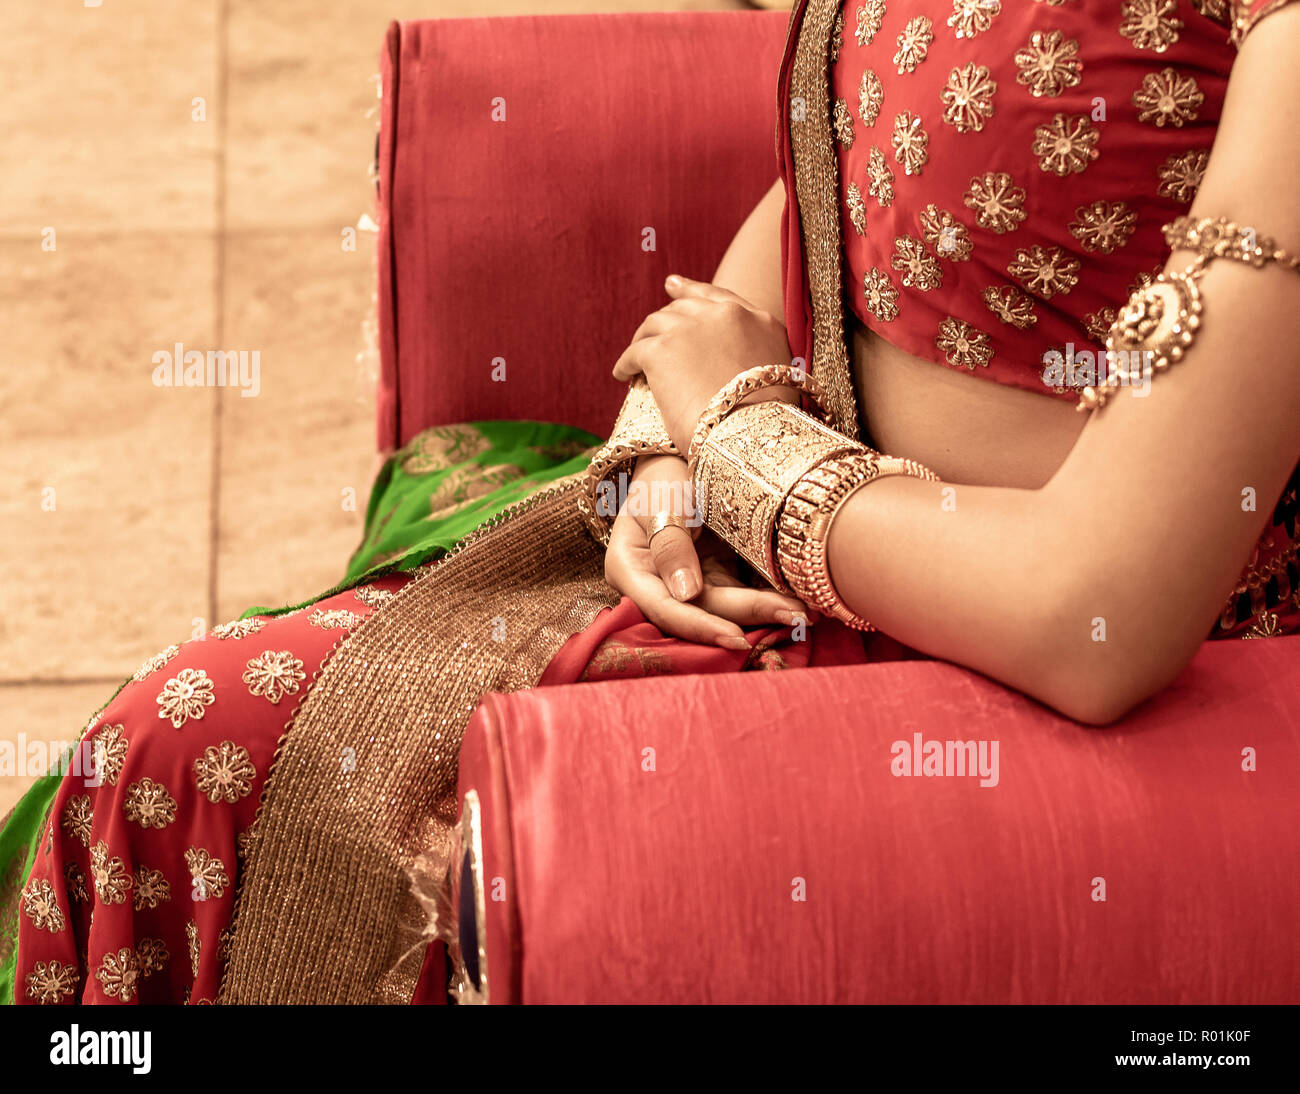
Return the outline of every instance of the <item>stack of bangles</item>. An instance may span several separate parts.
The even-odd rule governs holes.
[[[858,488],[883,477],[899,474],[937,482],[937,475],[914,461],[884,455],[833,430],[821,391],[806,372],[789,365],[769,365],[742,372],[716,394],[700,418],[686,457],[696,503],[705,524],[780,591],[795,595],[808,606],[860,630],[871,630],[871,625],[847,607],[832,585],[827,558],[829,529],[839,509]],[[750,395],[771,386],[793,386],[810,398],[821,411],[821,420],[782,400],[744,403]]]

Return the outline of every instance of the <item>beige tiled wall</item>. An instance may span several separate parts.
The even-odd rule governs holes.
[[[61,0],[6,8],[6,58],[0,85],[0,482],[0,741],[75,739],[91,713],[148,655],[251,606],[299,601],[337,581],[355,543],[374,460],[373,402],[369,378],[357,359],[372,292],[371,240],[346,252],[340,233],[370,209],[377,57],[389,20],[447,16],[742,7],[742,0],[239,0]],[[175,345],[260,351],[261,391],[156,388],[151,355]],[[32,776],[0,774],[0,816],[18,799]],[[341,505],[349,486],[362,501],[355,511]]]

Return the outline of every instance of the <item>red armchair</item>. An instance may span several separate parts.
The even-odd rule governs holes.
[[[491,1001],[1294,1002],[1300,994],[1300,800],[1300,638],[1207,644],[1178,683],[1111,730],[1085,729],[982,677],[939,661],[900,661],[845,668],[584,684],[487,697],[471,723],[461,755],[463,869],[457,871],[460,945],[472,985]],[[775,78],[787,17],[769,12],[437,20],[394,25],[386,41],[380,163],[381,447],[393,447],[428,425],[477,418],[561,419],[603,433],[623,394],[607,372],[642,316],[661,303],[662,277],[672,269],[707,279],[745,213],[774,179]],[[967,759],[986,773],[925,775],[929,743],[941,745],[948,771]]]

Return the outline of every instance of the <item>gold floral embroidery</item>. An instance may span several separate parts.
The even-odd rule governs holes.
[[[258,658],[249,660],[242,678],[252,695],[266,697],[272,704],[278,704],[285,694],[296,694],[299,689],[299,682],[305,679],[304,666],[302,661],[294,657],[291,651],[268,651],[263,652]]]
[[[873,126],[878,118],[883,101],[884,93],[882,82],[873,69],[867,69],[862,75],[859,87],[859,116],[866,126]]]
[[[136,945],[136,953],[142,978],[147,978],[155,973],[163,970],[170,958],[169,952],[162,939],[154,938],[144,938]]]
[[[197,899],[221,898],[229,882],[222,859],[213,857],[206,849],[191,847],[185,851],[185,861],[192,878],[192,889]]]
[[[171,898],[170,884],[165,878],[161,870],[152,869],[142,865],[138,865],[133,876],[133,906],[137,912],[145,908],[156,909],[160,903],[169,902]]]
[[[70,997],[74,994],[76,981],[76,970],[73,966],[64,964],[56,960],[48,962],[37,961],[25,978],[26,996],[42,1005],[57,1005],[66,997]]]
[[[96,774],[110,785],[116,785],[122,769],[130,743],[124,738],[124,727],[120,724],[103,727],[94,739],[92,748]]]
[[[1103,343],[1117,318],[1117,310],[1113,307],[1106,307],[1096,312],[1087,314],[1084,319],[1084,327],[1090,339],[1096,343]]]
[[[203,669],[186,668],[169,680],[155,700],[159,707],[159,719],[170,719],[174,728],[180,728],[191,718],[198,720],[204,717],[206,707],[214,701],[214,683]]]
[[[753,664],[761,671],[778,671],[789,668],[783,656],[778,650],[770,648],[756,650],[756,655],[753,659]]]
[[[199,971],[201,944],[196,923],[192,920],[187,923],[185,928],[188,945],[192,976],[196,979]]]
[[[134,950],[129,948],[123,948],[114,953],[106,953],[96,974],[97,979],[101,982],[105,995],[125,1003],[134,998],[140,977],[139,960]]]
[[[905,110],[896,116],[892,140],[896,159],[908,176],[919,175],[928,159],[928,135],[923,128],[921,117]]]
[[[1166,68],[1159,73],[1149,73],[1144,77],[1141,88],[1132,95],[1132,103],[1138,110],[1138,121],[1164,127],[1167,123],[1177,129],[1196,118],[1205,97],[1192,77],[1180,74],[1172,68]]]
[[[37,930],[44,929],[54,933],[64,930],[66,925],[66,919],[58,904],[57,893],[46,879],[31,879],[22,892],[23,910]]]
[[[401,462],[402,470],[409,475],[418,475],[444,470],[455,464],[466,462],[491,447],[489,439],[471,425],[454,425],[434,427],[424,430],[410,441],[407,446],[395,455],[394,460]]]
[[[164,785],[146,777],[132,783],[127,789],[123,806],[126,820],[140,824],[142,828],[162,829],[176,819],[177,802],[170,795]]]
[[[249,751],[227,739],[216,747],[210,746],[206,748],[203,757],[194,761],[193,768],[195,772],[197,789],[213,804],[223,801],[232,804],[251,793],[252,782],[257,776]]]
[[[1012,286],[990,286],[983,290],[982,297],[987,308],[996,315],[1003,323],[1011,325],[1021,330],[1029,329],[1037,323],[1037,317],[1033,310],[1033,300]]]
[[[1036,127],[1032,153],[1040,157],[1040,169],[1064,177],[1071,172],[1082,173],[1099,154],[1097,146],[1101,134],[1091,124],[1087,116],[1081,115],[1071,118],[1059,112],[1050,124]]]
[[[890,281],[886,273],[878,268],[873,267],[864,274],[863,291],[868,311],[883,323],[892,321],[900,314],[897,302],[900,294]]]
[[[935,343],[944,354],[949,365],[965,368],[973,372],[976,367],[987,367],[993,354],[987,334],[956,318],[950,316],[941,321]]]
[[[334,609],[330,610],[316,609],[308,620],[309,625],[324,629],[352,629],[364,621],[364,617],[344,609]]]
[[[1099,251],[1105,255],[1126,244],[1134,231],[1138,215],[1130,210],[1125,202],[1114,202],[1096,201],[1088,205],[1078,207],[1075,212],[1076,220],[1069,225],[1069,232],[1079,240],[1085,250],[1091,252]]]
[[[856,10],[856,23],[855,38],[859,46],[869,45],[880,30],[886,9],[886,0],[867,0]]]
[[[914,16],[897,38],[898,49],[893,58],[893,62],[897,65],[899,74],[911,73],[925,60],[929,44],[933,41],[932,22],[927,16]]]
[[[1158,191],[1159,196],[1171,198],[1177,202],[1190,203],[1200,186],[1208,160],[1208,152],[1204,150],[1191,150],[1179,155],[1170,155],[1157,171],[1161,181]]]
[[[246,863],[249,859],[255,846],[256,839],[255,830],[251,827],[236,835],[236,853],[239,860]]]
[[[1265,612],[1260,614],[1252,625],[1241,637],[1245,639],[1259,639],[1277,636],[1282,634],[1284,630],[1277,614],[1270,612]]]
[[[946,86],[941,92],[941,99],[945,107],[942,119],[962,133],[982,131],[986,120],[994,114],[993,98],[997,87],[996,81],[992,80],[987,66],[969,63],[963,67],[952,69]]]
[[[830,60],[833,64],[838,61],[843,45],[843,35],[845,24],[842,10],[836,12],[833,24],[830,45]]]
[[[1038,245],[1018,249],[1007,271],[1017,280],[1021,281],[1027,291],[1048,299],[1057,294],[1067,294],[1078,281],[1077,273],[1081,263],[1076,259],[1068,258],[1059,247],[1048,249]]]
[[[913,287],[921,291],[929,291],[942,285],[943,272],[936,259],[927,252],[922,241],[909,236],[905,236],[895,239],[896,252],[891,261],[892,269],[904,273],[901,283],[905,287]]]
[[[86,885],[85,874],[75,862],[68,862],[64,868],[65,888],[70,904],[77,903],[89,903],[89,895]]]
[[[953,11],[947,21],[947,25],[954,29],[955,38],[972,38],[990,27],[993,18],[1001,12],[1001,0],[953,0]]]
[[[852,147],[854,139],[853,119],[846,101],[842,98],[836,98],[833,109],[833,128],[836,138],[846,149]]]
[[[89,794],[69,797],[61,816],[61,827],[71,837],[81,843],[83,847],[89,847],[93,820],[93,813]]]
[[[856,182],[850,182],[846,190],[845,202],[849,213],[850,220],[857,234],[861,235],[865,234],[866,226],[866,210],[860,189]]]
[[[131,876],[127,873],[121,857],[109,857],[106,841],[97,841],[91,850],[90,861],[90,870],[97,898],[104,905],[124,903],[132,882]]]
[[[218,639],[223,640],[244,638],[262,629],[267,621],[265,617],[251,617],[251,618],[235,620],[213,627],[210,634]]]
[[[981,176],[972,177],[970,186],[963,199],[966,206],[977,212],[979,225],[1000,235],[1014,230],[1027,218],[1023,207],[1026,196],[1025,189],[1015,186],[1010,174],[989,172]]]
[[[1178,40],[1180,30],[1184,24],[1173,15],[1177,8],[1177,0],[1125,0],[1121,12],[1122,20],[1119,29],[1120,35],[1132,40],[1137,50],[1148,49],[1161,54],[1172,44]]]
[[[868,193],[875,198],[881,207],[888,207],[894,199],[894,177],[882,151],[877,147],[872,147],[868,159],[867,171],[869,178]]]
[[[1232,19],[1229,9],[1229,0],[1192,0],[1193,7],[1202,15],[1226,28],[1232,26]]]
[[[1032,34],[1028,45],[1015,54],[1015,62],[1019,69],[1017,82],[1028,87],[1034,97],[1057,97],[1066,89],[1080,84],[1082,64],[1078,57],[1078,40],[1065,39],[1061,31],[1055,30],[1049,32],[1036,31]]]
[[[167,664],[180,653],[180,646],[172,645],[150,658],[133,673],[132,678],[135,682],[141,682],[150,675]]]
[[[968,261],[973,249],[966,226],[955,219],[954,215],[931,204],[918,216],[925,240],[933,246],[939,257],[954,261]]]
[[[396,592],[372,586],[361,586],[354,591],[354,595],[358,601],[367,606],[376,609],[381,608],[393,600],[396,596]]]

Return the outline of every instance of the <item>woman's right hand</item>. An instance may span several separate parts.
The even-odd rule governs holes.
[[[661,499],[689,498],[690,485],[684,459],[672,455],[640,457],[631,481],[638,487],[628,492],[628,500],[614,520],[605,561],[605,575],[610,584],[634,601],[647,619],[666,633],[691,641],[739,650],[749,648],[741,626],[794,624],[800,617],[811,622],[812,617],[801,601],[768,588],[754,590],[737,577],[736,554],[706,528],[696,541],[690,530],[669,526],[648,541],[648,529]]]

